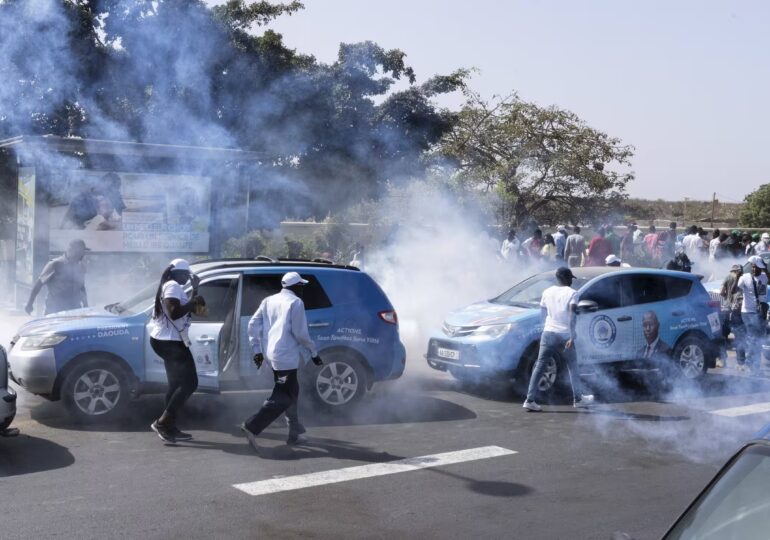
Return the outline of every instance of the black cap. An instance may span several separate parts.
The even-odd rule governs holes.
[[[555,272],[556,278],[563,281],[569,279],[574,279],[575,277],[570,268],[566,267],[559,267]]]

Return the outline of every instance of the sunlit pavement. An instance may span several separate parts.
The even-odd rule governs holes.
[[[321,538],[607,538],[617,530],[641,539],[658,538],[731,453],[765,423],[768,413],[723,416],[712,412],[733,407],[770,402],[770,379],[751,379],[729,367],[709,374],[700,393],[688,387],[657,397],[630,381],[621,395],[614,391],[597,392],[598,405],[591,411],[578,411],[567,405],[546,406],[543,413],[525,413],[520,398],[505,390],[463,386],[441,374],[414,369],[405,379],[381,386],[353,415],[326,415],[303,409],[310,442],[302,447],[285,446],[286,431],[279,422],[261,437],[263,448],[256,455],[235,426],[258,407],[265,393],[194,395],[179,426],[195,435],[195,441],[174,446],[164,445],[148,428],[162,407],[160,397],[144,397],[134,403],[125,422],[109,426],[78,426],[69,421],[59,403],[48,403],[21,390],[18,421],[20,437],[0,439],[0,536],[7,538],[53,537],[194,538],[316,537]],[[256,496],[234,485],[251,485]]]

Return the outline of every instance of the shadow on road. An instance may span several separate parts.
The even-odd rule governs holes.
[[[51,441],[22,434],[13,438],[0,438],[0,478],[15,476],[52,470],[67,467],[74,463],[75,459],[68,449]]]
[[[476,418],[476,414],[471,410],[450,401],[418,394],[413,388],[393,389],[368,396],[349,411],[331,412],[317,409],[313,403],[306,399],[300,402],[300,415],[304,424],[309,427],[392,424],[464,420]],[[219,394],[195,394],[185,406],[179,418],[180,427],[187,430],[207,430],[231,433],[235,427],[257,411],[269,393],[262,391]],[[79,424],[69,416],[61,403],[42,402],[37,404],[30,409],[31,418],[49,427],[88,431],[147,431],[151,422],[160,415],[164,407],[162,396],[152,395],[143,397],[131,403],[123,418],[107,423]]]
[[[650,401],[663,403],[676,402],[686,402],[694,399],[725,396],[738,396],[765,393],[770,392],[770,377],[753,377],[726,370],[708,373],[699,381],[679,379],[670,384],[663,384],[658,372],[630,371],[610,375],[601,373],[586,374],[581,377],[586,391],[593,392],[598,403],[625,403],[643,401]],[[441,381],[447,389],[482,399],[511,403],[522,402],[525,396],[510,385],[494,381]],[[550,394],[537,399],[540,404],[557,405],[571,404],[573,397],[568,382]]]

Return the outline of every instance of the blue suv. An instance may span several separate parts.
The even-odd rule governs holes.
[[[667,270],[588,267],[572,269],[576,277],[572,285],[578,292],[577,336],[576,345],[580,364],[611,370],[647,368],[654,369],[658,366],[649,359],[651,350],[665,353],[688,379],[698,379],[715,364],[721,333],[718,302],[713,300],[695,275]],[[526,385],[537,358],[542,325],[539,303],[544,290],[555,283],[554,270],[532,276],[495,298],[470,305],[447,315],[440,333],[436,332],[428,343],[427,362],[432,368],[449,372],[458,379],[472,380],[507,379],[522,387]],[[549,392],[562,378],[563,364],[553,357],[538,385],[542,392]]]
[[[204,318],[194,316],[189,333],[199,378],[199,391],[216,393],[223,390],[271,388],[273,383],[269,368],[258,370],[253,363],[247,335],[247,324],[262,299],[279,291],[281,276],[287,271],[298,271],[308,282],[303,298],[311,334],[318,346],[325,365],[317,367],[306,360],[301,378],[304,388],[320,405],[340,409],[355,403],[377,382],[400,377],[405,369],[405,348],[400,342],[397,315],[385,294],[370,276],[356,268],[323,263],[264,260],[212,260],[191,265],[193,272],[201,277],[199,292],[206,300],[209,314]],[[11,377],[26,390],[53,400],[62,400],[75,417],[81,420],[107,420],[120,414],[130,399],[142,393],[165,392],[166,378],[163,362],[150,348],[147,328],[157,287],[154,282],[128,300],[97,309],[89,308],[52,314],[24,325],[13,339],[9,353]]]

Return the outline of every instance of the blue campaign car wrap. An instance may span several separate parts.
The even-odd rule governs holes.
[[[698,378],[714,365],[721,335],[719,305],[704,288],[696,275],[666,270],[597,267],[572,269],[576,278],[573,284],[580,304],[577,315],[575,344],[581,365],[658,369],[661,364],[651,361],[665,355],[689,378]],[[552,271],[533,276],[494,299],[472,304],[447,314],[441,329],[431,336],[426,357],[429,365],[435,369],[446,371],[461,379],[485,379],[504,378],[526,383],[536,358],[543,324],[539,302],[543,291],[556,282]],[[554,369],[549,371],[550,381],[544,381],[540,389],[550,388],[556,379],[558,367],[554,358]]]
[[[256,369],[248,337],[248,322],[263,298],[280,290],[280,277],[288,271],[298,271],[309,283],[303,295],[310,332],[325,363],[317,369],[305,354],[302,380],[312,396],[325,406],[340,407],[354,403],[376,382],[400,377],[405,367],[405,349],[400,340],[396,313],[383,291],[369,275],[354,268],[317,263],[261,262],[237,260],[197,263],[191,268],[201,279],[200,294],[206,298],[208,313],[207,317],[194,317],[190,329],[191,349],[199,376],[199,390],[213,392],[234,388],[267,388],[273,386],[270,368]],[[164,363],[150,348],[148,326],[157,284],[151,284],[127,301],[106,306],[62,312],[29,322],[20,328],[9,353],[12,377],[27,390],[54,400],[63,398],[73,412],[86,418],[113,415],[127,396],[152,391],[163,391],[166,381]]]

